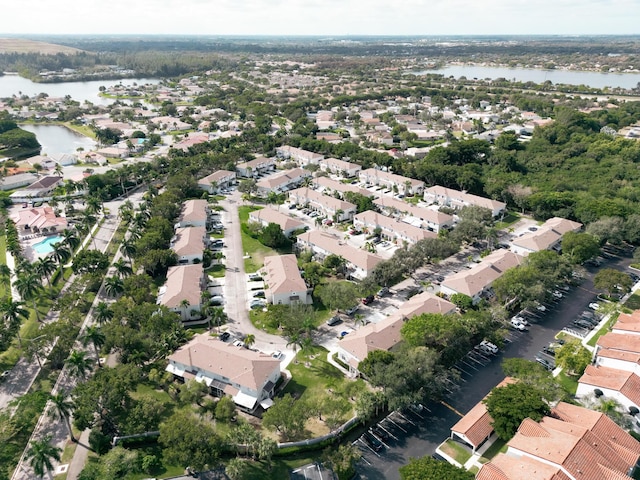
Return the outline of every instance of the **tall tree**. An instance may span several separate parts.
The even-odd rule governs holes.
[[[38,294],[42,287],[38,277],[34,272],[26,275],[18,276],[14,284],[15,287],[22,299],[26,301],[31,300],[33,308],[35,312],[37,321],[40,322],[40,314],[37,307],[37,300]]]
[[[25,457],[33,469],[35,474],[40,478],[43,478],[46,473],[53,480],[53,476],[51,472],[54,468],[53,461],[60,461],[61,449],[51,444],[51,437],[50,435],[38,440],[33,441],[27,451]]]
[[[439,461],[429,456],[427,456],[417,459],[411,459],[407,465],[399,468],[401,480],[473,480],[476,476],[471,472],[458,467],[447,462]]]
[[[76,350],[73,350],[67,359],[66,364],[69,370],[71,376],[76,377],[83,379],[86,379],[87,375],[92,369],[92,360],[86,356],[85,352]]]
[[[15,301],[10,297],[9,297],[0,302],[0,314],[4,324],[5,329],[11,332],[16,331],[20,346],[22,347],[22,340],[19,333],[22,318],[23,319],[28,319],[29,315],[28,310],[24,308],[24,303],[19,301]]]
[[[95,352],[98,364],[98,367],[102,367],[100,359],[100,348],[105,345],[106,338],[100,327],[94,326],[88,326],[82,338],[82,342],[85,347],[89,344],[92,344]]]
[[[57,267],[55,260],[49,255],[46,256],[35,261],[34,266],[35,271],[41,278],[45,278],[50,288],[51,288],[50,278],[52,274],[56,271]]]
[[[49,412],[50,416],[63,421],[67,427],[69,435],[72,441],[76,443],[76,438],[74,437],[71,425],[70,420],[74,407],[73,401],[69,398],[65,392],[60,391],[56,394],[51,396],[50,399],[53,409]]]

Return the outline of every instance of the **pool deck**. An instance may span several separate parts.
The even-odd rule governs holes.
[[[46,257],[50,252],[44,253],[40,253],[36,252],[32,246],[44,240],[45,238],[55,236],[59,236],[59,232],[51,235],[36,235],[38,234],[29,235],[25,238],[20,241],[23,247],[24,257],[32,263],[38,259]]]

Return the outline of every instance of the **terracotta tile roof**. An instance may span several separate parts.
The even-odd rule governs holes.
[[[394,209],[401,213],[405,213],[420,220],[437,225],[451,225],[453,222],[453,217],[447,214],[429,208],[421,207],[390,197],[382,197],[375,200],[373,203],[382,209]]]
[[[194,200],[188,200],[184,202],[181,214],[179,218],[179,222],[200,221],[206,221],[207,217],[207,201],[200,199],[196,199]]]
[[[578,383],[617,391],[637,405],[640,405],[640,378],[633,372],[607,367],[588,365]]]
[[[476,476],[476,480],[564,480],[572,480],[557,466],[546,464],[525,456],[519,457],[511,456],[504,454],[498,454],[492,461],[484,465],[480,470]]]
[[[225,179],[230,178],[236,178],[236,173],[231,171],[223,170],[219,170],[214,172],[209,175],[198,180],[198,184],[209,185],[213,182],[218,182]]]
[[[640,310],[636,310],[630,314],[620,313],[617,322],[613,326],[613,331],[617,333],[640,333]]]
[[[366,226],[371,228],[381,227],[384,233],[388,235],[392,235],[401,240],[405,240],[411,243],[415,243],[426,238],[436,238],[437,234],[428,230],[413,226],[404,222],[400,222],[392,218],[370,210],[354,215],[354,222],[361,222]]]
[[[597,358],[607,358],[619,360],[627,362],[640,364],[640,353],[627,352],[623,351],[606,348],[598,348]]]
[[[329,170],[334,171],[347,171],[355,169],[356,171],[361,169],[360,165],[346,161],[330,157],[319,161],[320,166],[325,165]]]
[[[297,180],[299,184],[304,177],[311,177],[311,172],[308,171],[301,168],[294,168],[268,177],[257,182],[257,188],[273,189],[283,185],[287,185],[292,182],[296,182]]]
[[[600,347],[640,354],[640,335],[630,335],[610,332],[598,338],[597,346]]]
[[[367,197],[372,197],[377,196],[372,192],[352,184],[339,182],[332,179],[328,177],[321,176],[313,179],[313,182],[316,187],[318,186],[335,191],[340,192],[342,195],[346,192],[358,193]]]
[[[513,245],[522,247],[532,251],[540,251],[550,248],[560,241],[563,235],[570,231],[579,231],[583,224],[558,217],[554,217],[546,221],[537,231],[528,233],[522,236],[517,238],[513,241]]]
[[[466,205],[473,205],[488,208],[493,211],[496,210],[502,210],[506,208],[506,203],[479,196],[437,185],[425,189],[425,199],[428,195],[437,196],[441,196],[452,200],[453,203],[458,203]]]
[[[390,182],[399,186],[399,188],[403,189],[406,182],[409,182],[412,188],[421,188],[425,185],[423,181],[418,180],[372,168],[362,170],[359,174],[360,178],[371,179],[375,179],[377,184],[381,180],[384,182]]]
[[[237,347],[219,340],[204,333],[193,337],[187,344],[181,347],[168,357],[169,361],[174,361],[184,365],[196,367],[206,372],[210,372],[218,376],[226,377],[229,381],[246,387],[259,393],[275,369],[280,369],[280,361],[270,356],[241,347]]]
[[[307,187],[302,187],[289,192],[289,196],[295,198],[297,203],[302,204],[309,202],[314,205],[319,205],[334,211],[341,210],[345,212],[350,211],[356,211],[356,205],[322,193]]]

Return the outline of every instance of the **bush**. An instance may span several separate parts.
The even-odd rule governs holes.
[[[91,430],[89,437],[89,444],[92,450],[94,450],[97,454],[102,455],[109,451],[111,445],[109,437],[105,435],[99,430],[95,428]]]

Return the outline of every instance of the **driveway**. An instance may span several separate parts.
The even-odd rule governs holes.
[[[625,270],[631,262],[631,258],[614,258],[607,260],[600,268],[588,268],[586,277],[580,286],[571,288],[567,295],[551,309],[541,316],[537,323],[532,324],[529,331],[523,333],[514,331],[510,336],[511,340],[499,354],[488,361],[485,366],[472,361],[461,364],[461,380],[457,388],[447,395],[441,403],[428,404],[422,419],[413,414],[410,418],[411,422],[404,422],[403,427],[407,432],[399,431],[398,440],[391,439],[389,446],[377,455],[364,451],[364,457],[358,466],[359,478],[396,480],[400,478],[398,469],[411,459],[433,454],[440,443],[450,436],[450,428],[505,377],[500,365],[504,358],[522,358],[533,360],[539,350],[554,339],[557,333],[583,311],[596,295],[592,280],[595,273],[601,268],[610,267]]]

